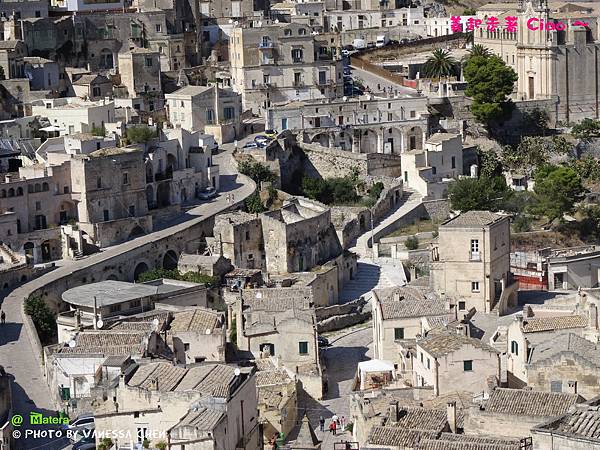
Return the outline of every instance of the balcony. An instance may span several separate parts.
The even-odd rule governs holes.
[[[261,50],[271,50],[274,48],[274,44],[273,41],[263,41],[258,44],[258,49]]]
[[[293,56],[292,61],[294,64],[304,63],[304,61],[302,57],[294,57]]]
[[[301,88],[305,86],[305,83],[302,81],[294,81],[293,83],[293,87],[297,88]]]

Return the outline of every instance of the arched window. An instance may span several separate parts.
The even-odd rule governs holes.
[[[42,188],[41,190],[41,185],[38,183],[36,183],[34,187],[35,192],[41,192]]]
[[[518,344],[515,340],[511,341],[511,353],[512,353],[518,356],[518,352],[519,348],[518,349]]]
[[[17,196],[21,196],[25,193],[24,192],[22,187],[18,187],[16,193]]]
[[[42,185],[42,191],[49,191],[49,184],[46,182],[45,181]]]
[[[286,29],[285,31],[284,29],[284,35],[287,36],[291,36],[292,32],[290,29]]]
[[[307,29],[301,28],[298,30],[298,34],[301,35],[306,35],[307,31],[305,30]]]
[[[4,189],[3,188],[0,192],[0,198],[5,198],[7,194],[6,195],[6,190]]]
[[[32,185],[28,185],[28,193],[33,193],[34,191],[34,186]]]
[[[8,191],[8,197],[13,197],[15,196],[15,192],[14,188],[10,188]]]

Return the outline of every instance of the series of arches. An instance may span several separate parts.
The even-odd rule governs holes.
[[[24,187],[19,186],[15,188],[11,187],[12,188],[4,188],[0,189],[0,198],[7,198],[18,196],[24,196]],[[50,185],[46,182],[41,183],[37,183],[28,185],[28,193],[33,193],[46,192],[50,190]]]
[[[403,129],[392,127],[377,129],[356,129],[350,132],[345,131],[333,132],[324,131],[316,133],[309,142],[318,144],[324,147],[338,147],[342,149],[359,153],[378,153],[399,154],[406,151],[422,149],[424,144],[424,138],[423,131],[420,126],[415,126],[408,129]]]

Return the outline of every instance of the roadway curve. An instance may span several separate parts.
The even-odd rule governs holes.
[[[255,191],[255,184],[249,178],[238,173],[232,154],[232,145],[223,145],[226,151],[214,157],[214,162],[220,166],[220,194],[210,202],[202,204],[189,210],[181,216],[174,219],[170,226],[112,247],[78,261],[64,261],[60,267],[19,287],[6,296],[1,306],[6,314],[6,324],[0,327],[0,363],[13,378],[13,414],[23,414],[26,423],[30,411],[53,411],[55,407],[48,387],[44,378],[39,340],[29,317],[23,313],[23,303],[25,298],[49,285],[62,282],[77,273],[122,256],[127,253],[177,234],[182,233],[226,210],[234,208]],[[22,438],[16,445],[25,448],[53,448],[43,444],[38,440],[26,443]],[[233,194],[235,204],[231,204],[227,199],[228,194]]]

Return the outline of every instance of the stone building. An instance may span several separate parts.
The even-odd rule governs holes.
[[[496,388],[491,393],[488,399],[483,401],[481,405],[468,409],[465,415],[464,428],[468,433],[477,435],[510,437],[520,439],[531,436],[531,429],[539,424],[566,413],[571,407],[583,401],[581,397],[573,393],[540,392],[528,389],[516,389]]]
[[[25,59],[23,58],[27,56],[27,49],[23,41],[17,40],[6,40],[4,41],[0,41],[0,66],[3,70],[5,79],[18,78],[24,78]]]
[[[497,308],[502,315],[507,307],[516,305],[517,287],[510,274],[510,224],[508,218],[488,211],[468,211],[440,224],[438,242],[432,249],[431,275],[433,287],[437,292],[456,299],[458,311],[466,311],[473,308],[481,312],[489,312]]]
[[[270,108],[266,111],[266,128],[280,130],[288,129],[300,133],[303,142],[319,144],[324,147],[336,147],[357,153],[375,153],[400,154],[408,150],[421,149],[429,134],[427,102],[427,98],[422,96],[399,96],[387,98],[378,98],[363,96],[358,98],[334,99],[326,103],[319,101],[304,100]]]
[[[438,199],[447,197],[449,184],[463,174],[463,151],[462,138],[459,134],[443,133],[437,133],[425,141],[424,148],[406,151],[401,154],[401,163],[404,185],[420,193],[424,199]]]
[[[599,13],[594,4],[527,0],[514,4],[503,4],[487,5],[478,11],[477,17],[482,20],[489,16],[498,17],[501,23],[509,16],[518,18],[516,32],[508,32],[503,27],[497,31],[489,32],[483,25],[475,34],[475,43],[483,45],[498,55],[508,64],[514,68],[518,75],[517,96],[518,100],[552,100],[557,107],[549,112],[556,116],[556,120],[577,121],[586,117],[597,116],[600,112],[600,99],[594,93],[599,91],[598,76],[600,66],[594,55],[598,51]],[[546,23],[559,24],[560,30],[548,30],[546,26],[542,26],[542,22]],[[587,27],[578,25],[579,22],[588,23]]]
[[[60,136],[78,133],[89,133],[93,130],[103,128],[107,123],[111,123],[115,121],[114,102],[105,100],[93,101],[88,101],[75,97],[70,97],[66,98],[62,98],[38,100],[32,102],[31,111],[32,116],[46,117],[51,123],[50,132],[58,132]]]
[[[278,364],[296,374],[301,382],[304,390],[315,399],[320,399],[323,394],[316,325],[316,318],[312,300],[312,294],[309,288],[274,288],[246,289],[241,292],[236,311],[237,345],[240,350],[248,351],[257,359],[273,357],[278,360]]]
[[[30,81],[30,86],[31,90],[41,90],[58,91],[59,85],[59,66],[57,62],[47,59],[39,57],[23,57],[24,65],[24,74]]]
[[[130,437],[113,439],[116,445],[131,445],[135,442],[142,442],[146,437],[154,447],[160,441],[168,442],[174,446],[196,449],[245,448],[249,450],[259,450],[255,369],[221,364],[203,364],[188,368],[178,367],[166,362],[152,362],[140,365],[130,378],[122,378],[113,395],[94,407],[95,429],[98,436],[107,430],[124,430]]]
[[[423,336],[425,324],[430,319],[437,322],[446,323],[451,319],[451,312],[443,299],[427,288],[421,288],[405,286],[372,291],[372,318],[374,353],[374,359],[384,360],[392,362],[398,374],[407,374],[411,378],[410,372],[413,368],[410,366],[411,358],[405,348],[416,342],[417,336]]]
[[[204,307],[208,306],[206,287],[200,284],[166,279],[156,280],[143,283],[129,283],[110,279],[105,281],[85,285],[67,290],[62,295],[62,299],[68,310],[57,315],[58,342],[67,342],[73,332],[84,326],[90,327],[94,325],[94,317],[106,323],[128,316],[155,309],[156,303],[172,304],[183,306],[195,306]],[[217,326],[218,318],[213,323],[213,330]]]
[[[190,272],[195,272],[205,274],[211,276],[222,277],[233,269],[233,267],[230,260],[218,254],[206,256],[204,255],[197,255],[182,253],[179,257],[177,268],[179,272],[184,274]]]
[[[233,89],[242,94],[243,109],[249,109],[258,114],[272,106],[298,100],[319,99],[332,99],[341,95],[343,88],[342,63],[339,57],[333,55],[328,42],[312,34],[312,30],[307,26],[295,24],[276,23],[254,27],[236,27],[231,30],[229,50]]]
[[[241,135],[241,121],[242,109],[241,96],[230,89],[219,88],[216,84],[212,86],[187,86],[165,96],[170,124],[175,127],[179,127],[191,131],[201,131],[215,136],[215,140],[220,144],[233,141]]]
[[[126,88],[129,97],[136,97],[145,94],[161,92],[161,77],[160,56],[158,52],[143,48],[134,48],[118,55],[118,61],[119,73],[121,77],[121,84]]]
[[[529,365],[534,364],[537,375],[537,380],[531,380],[538,390],[563,392],[562,382],[576,379],[563,380],[562,376],[555,379],[545,378],[545,375],[553,375],[551,370],[544,374],[543,366],[547,364],[547,358],[562,358],[560,349],[569,348],[570,337],[564,336],[560,340],[557,336],[561,333],[575,334],[582,336],[589,323],[588,317],[580,312],[566,310],[559,313],[541,310],[539,315],[518,314],[506,329],[507,380],[510,387],[520,387],[529,384]],[[553,347],[556,343],[556,350],[541,352],[541,350],[549,347]],[[579,347],[584,354],[590,350],[584,345]],[[574,358],[569,351],[565,351],[565,358]],[[560,373],[560,369],[556,369],[556,376]],[[567,390],[567,382],[563,388]],[[581,341],[572,341],[576,344]],[[580,370],[585,371],[583,366]],[[594,364],[593,360],[588,362]]]
[[[571,450],[596,450],[600,449],[600,437],[597,430],[600,423],[600,414],[598,410],[599,402],[597,398],[583,404],[577,405],[563,415],[549,420],[533,428],[532,431],[534,450],[558,449]]]
[[[482,394],[490,391],[490,386],[496,385],[500,379],[500,357],[498,351],[480,340],[468,336],[468,330],[466,326],[462,325],[453,330],[445,331],[432,331],[425,338],[417,339],[415,350],[412,354],[413,386],[433,386],[434,396],[442,395],[456,390],[470,392],[474,394]]]
[[[327,27],[332,32],[343,32],[352,30],[379,29],[380,34],[385,34],[389,32],[389,28],[393,28],[397,27],[406,32],[412,32],[424,35],[426,20],[424,16],[423,6],[389,9],[378,6],[371,10],[357,8],[328,10],[325,14]]]
[[[282,273],[307,271],[332,259],[342,254],[342,249],[331,221],[330,209],[321,203],[301,197],[294,197],[284,203],[283,208],[261,214],[263,240],[265,249],[265,267],[271,273]]]
[[[105,76],[97,74],[85,74],[79,76],[73,80],[70,89],[75,96],[86,99],[92,100],[92,101],[108,97],[112,97],[113,85],[111,81]]]
[[[262,223],[260,217],[247,213],[239,211],[228,213],[216,215],[213,233],[214,237],[213,249],[213,253],[218,253],[229,259],[236,268],[249,269],[266,269],[262,228]]]

